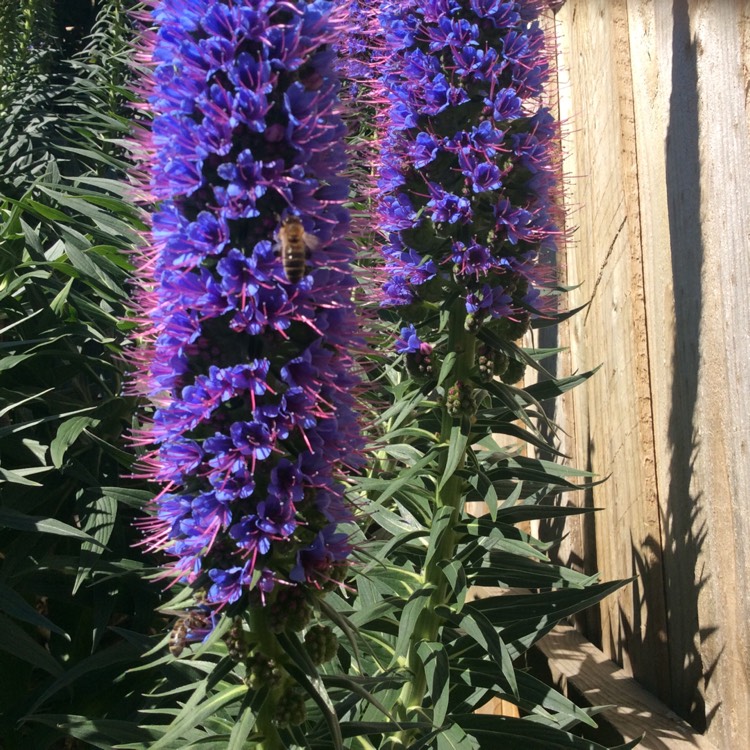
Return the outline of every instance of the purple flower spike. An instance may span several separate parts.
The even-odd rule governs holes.
[[[136,389],[154,404],[140,442],[155,447],[143,464],[144,474],[166,487],[155,502],[154,515],[142,524],[150,536],[144,543],[173,557],[164,573],[200,591],[212,613],[224,607],[273,604],[279,590],[300,587],[317,591],[324,581],[343,576],[351,549],[339,527],[354,516],[344,497],[343,471],[361,465],[362,442],[353,363],[354,352],[362,347],[350,294],[356,283],[350,269],[349,215],[343,204],[349,194],[334,54],[348,22],[342,4],[326,0],[149,0],[156,33],[143,36],[153,71],[143,88],[154,118],[145,145],[146,197],[157,205],[144,251],[140,300],[147,349],[133,354],[138,366]],[[454,87],[437,81],[432,96],[436,104],[457,98]],[[413,222],[405,202],[399,221]]]
[[[493,323],[496,331],[521,331],[518,320],[528,320],[544,309],[545,272],[536,262],[541,250],[554,250],[560,234],[555,221],[555,122],[539,99],[548,71],[544,33],[538,20],[544,4],[537,0],[380,0],[374,4],[372,35],[381,41],[373,66],[381,77],[373,83],[373,100],[388,103],[379,123],[382,136],[378,158],[375,195],[387,278],[380,303],[385,306],[408,306],[411,321],[420,302],[432,304],[462,296],[468,316],[467,329],[477,334],[484,323]],[[397,350],[410,351],[403,334]]]

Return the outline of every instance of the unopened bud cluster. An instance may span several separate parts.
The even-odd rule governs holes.
[[[500,334],[505,338],[512,341],[516,341],[522,338],[529,330],[531,326],[531,315],[527,312],[522,312],[511,318],[507,318],[500,321],[498,326]]]
[[[422,341],[413,324],[401,329],[401,334],[395,344],[396,352],[405,356],[406,368],[410,376],[417,380],[423,380],[430,379],[433,375],[433,348],[429,343]]]
[[[305,698],[301,691],[293,688],[288,688],[280,697],[277,703],[274,718],[275,723],[280,727],[297,726],[305,722],[306,716]]]
[[[256,650],[245,662],[246,670],[244,682],[252,690],[257,691],[262,689],[270,692],[267,700],[274,700],[273,713],[273,722],[280,727],[296,726],[302,724],[306,718],[305,698],[303,693],[296,687],[287,673],[277,661]]]
[[[433,369],[431,352],[421,352],[406,354],[406,369],[410,376],[418,380],[425,380],[430,379],[433,375]]]
[[[322,625],[315,625],[309,629],[305,636],[305,647],[313,663],[318,666],[332,660],[336,655],[338,648],[338,639],[330,627]]]
[[[297,586],[279,589],[275,599],[268,607],[268,620],[270,628],[274,633],[280,633],[286,630],[298,632],[304,629],[312,616],[312,609],[305,591]]]
[[[522,380],[524,376],[526,368],[525,364],[513,358],[509,358],[508,361],[507,367],[501,376],[501,380],[505,383],[511,385],[516,383]]]
[[[227,646],[229,656],[233,661],[238,662],[243,661],[248,655],[248,645],[245,633],[242,626],[242,619],[238,617],[233,619],[231,628],[223,638]]]
[[[450,387],[446,395],[445,406],[449,414],[454,417],[467,416],[472,416],[476,411],[477,406],[472,386],[461,381],[457,381],[454,385]]]
[[[495,374],[495,359],[492,352],[486,347],[479,350],[477,357],[477,367],[478,377],[480,381],[485,382],[491,381]]]
[[[259,652],[255,652],[245,660],[246,671],[245,682],[250,689],[255,690],[263,688],[273,688],[280,684],[285,676],[285,672],[281,666],[273,659]]]

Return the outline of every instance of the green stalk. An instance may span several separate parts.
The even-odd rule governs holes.
[[[258,750],[285,750],[286,746],[281,737],[274,721],[274,716],[278,700],[285,687],[283,682],[270,689],[258,713],[256,721],[256,729],[261,737],[255,746]],[[263,654],[281,664],[285,661],[285,653],[281,648],[275,635],[269,626],[264,612],[258,607],[248,609],[248,621],[250,628],[251,639],[255,641]]]
[[[404,721],[416,719],[427,690],[427,683],[423,665],[416,650],[422,641],[436,641],[443,619],[434,612],[438,606],[448,604],[450,595],[448,581],[439,566],[441,562],[455,558],[458,539],[454,529],[460,518],[463,505],[463,480],[458,474],[465,464],[465,453],[461,457],[453,474],[436,493],[435,514],[444,508],[452,508],[451,522],[439,539],[436,550],[423,571],[425,585],[434,587],[427,604],[418,617],[410,642],[407,665],[413,676],[412,681],[403,687],[396,709],[397,717]],[[448,350],[456,353],[457,357],[452,378],[445,382],[446,390],[458,381],[468,382],[475,362],[476,337],[464,329],[466,314],[463,302],[459,300],[455,303],[450,316],[449,327]],[[442,416],[441,443],[448,444],[457,419],[444,408]],[[407,747],[413,731],[403,730],[394,736],[386,747],[390,750]],[[438,476],[442,477],[447,461],[447,450],[441,462]],[[468,418],[462,415],[464,426],[468,427]]]

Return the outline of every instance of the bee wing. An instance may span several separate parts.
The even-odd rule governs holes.
[[[180,618],[186,615],[186,609],[176,609],[168,607],[165,607],[155,610],[160,614],[167,616],[171,616]]]
[[[304,231],[303,237],[303,241],[307,248],[311,250],[316,250],[321,244],[319,239],[313,235],[312,235]]]

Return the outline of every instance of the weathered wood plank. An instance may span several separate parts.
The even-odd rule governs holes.
[[[646,750],[719,750],[716,746],[696,732],[663,703],[657,699],[626,672],[606,656],[570,626],[558,626],[536,645],[548,661],[553,680],[566,690],[571,686],[592,705],[616,705],[618,708],[608,709],[598,714],[628,741],[644,736],[639,748]]]
[[[669,459],[668,487],[660,488],[669,539],[670,561],[666,583],[671,630],[679,632],[687,615],[698,615],[688,643],[672,657],[673,670],[686,676],[700,673],[697,710],[704,709],[708,737],[721,747],[737,747],[747,742],[750,713],[750,598],[747,581],[750,570],[747,541],[750,530],[750,507],[747,502],[750,477],[748,405],[750,401],[750,298],[750,194],[746,185],[750,166],[748,135],[748,36],[750,25],[750,5],[742,0],[675,2],[673,6],[673,53],[667,153],[674,310],[673,393],[662,407],[668,410],[666,443]],[[692,565],[696,573],[681,589],[676,585]],[[684,162],[692,165],[689,176],[683,173]],[[698,220],[688,215],[697,208]],[[679,136],[687,143],[672,143]],[[690,179],[698,173],[698,185]]]
[[[600,605],[600,633],[588,632],[599,641],[606,655],[630,668],[655,694],[670,695],[662,564],[663,545],[656,489],[655,458],[649,378],[649,359],[638,202],[638,176],[634,122],[633,83],[630,66],[626,0],[569,0],[557,14],[559,26],[558,68],[570,81],[560,92],[561,115],[573,124],[566,142],[565,172],[576,176],[566,194],[570,205],[581,207],[572,221],[580,227],[566,259],[567,283],[581,286],[570,295],[570,306],[591,302],[586,312],[569,322],[571,359],[577,369],[590,369],[603,362],[603,369],[583,388],[573,391],[564,406],[571,416],[562,423],[572,438],[562,446],[577,465],[612,479],[592,492],[586,501],[605,510],[580,522],[578,555],[610,579],[640,576],[634,584]]]
[[[750,424],[746,415],[750,396],[750,196],[746,185],[750,162],[750,4],[744,0],[569,0],[557,15],[561,116],[571,119],[572,132],[566,143],[565,172],[580,176],[568,190],[569,204],[581,207],[574,221],[582,227],[567,256],[568,283],[583,283],[571,303],[593,299],[586,317],[569,325],[572,367],[581,368],[605,362],[601,378],[566,398],[559,420],[572,437],[562,445],[577,464],[614,477],[585,500],[607,509],[592,522],[584,519],[571,536],[567,555],[613,579],[633,571],[642,575],[635,588],[601,607],[601,630],[594,617],[586,622],[591,638],[601,637],[602,648],[722,748],[742,746],[750,723],[750,559],[746,541],[750,532]]]
[[[700,171],[698,147],[697,74],[694,48],[691,42],[687,4],[637,2],[629,2],[631,64],[639,95],[634,98],[639,182],[639,208],[644,258],[644,285],[646,300],[655,440],[656,444],[658,497],[665,539],[663,575],[666,595],[667,643],[672,684],[671,696],[661,695],[678,713],[699,728],[705,728],[702,668],[699,640],[698,600],[701,583],[696,579],[696,565],[700,551],[695,532],[703,520],[700,505],[692,500],[689,487],[694,449],[693,421],[699,371],[701,230],[700,225]]]

